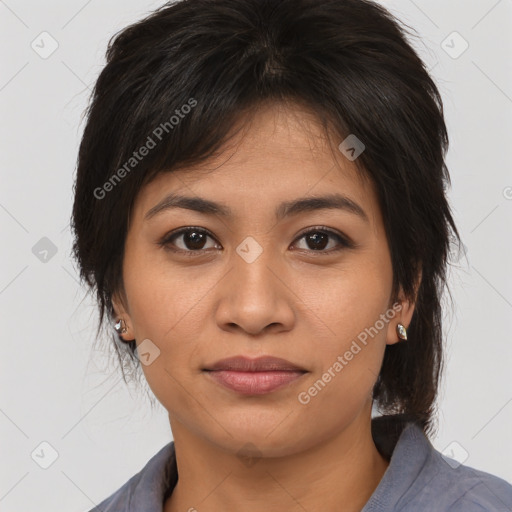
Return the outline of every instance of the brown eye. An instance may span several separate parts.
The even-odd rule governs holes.
[[[339,234],[327,229],[314,228],[314,229],[302,234],[297,240],[304,240],[306,247],[298,248],[315,252],[331,252],[354,246],[350,242]],[[337,243],[332,244],[334,239]]]
[[[177,252],[199,252],[211,248],[206,245],[208,240],[214,238],[206,231],[199,228],[189,227],[167,235],[159,244]],[[215,243],[213,247],[215,249]]]
[[[329,239],[329,235],[325,233],[317,232],[310,234],[306,235],[305,238],[306,242],[311,249],[316,250],[323,250],[328,245]]]
[[[205,244],[207,240],[208,235],[201,232],[195,231],[189,231],[179,235],[183,237],[183,242],[187,249],[192,250],[198,250],[203,249]]]

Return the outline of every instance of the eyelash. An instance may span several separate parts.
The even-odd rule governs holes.
[[[207,250],[203,249],[193,250],[176,249],[171,247],[171,240],[192,231],[206,235],[216,241],[214,236],[209,231],[199,227],[189,226],[172,232],[165,235],[157,244],[170,251],[192,257],[199,256]],[[326,250],[314,250],[300,249],[297,251],[321,254],[331,254],[340,250],[354,248],[356,245],[338,233],[331,230],[323,226],[315,226],[300,234],[295,240],[296,242],[308,235],[316,233],[324,234],[336,238],[340,245],[338,248]]]

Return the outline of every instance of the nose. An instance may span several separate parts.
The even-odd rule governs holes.
[[[217,289],[217,306],[215,314],[217,324],[221,329],[233,332],[240,330],[253,336],[269,332],[276,333],[292,329],[296,315],[294,304],[294,295],[287,280],[286,272],[269,250],[264,250],[254,261],[245,259],[237,253],[233,253],[233,260],[231,270]]]

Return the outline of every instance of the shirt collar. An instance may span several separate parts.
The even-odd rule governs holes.
[[[399,415],[379,418],[372,422],[372,432],[376,446],[379,450],[389,461],[389,465],[375,490],[361,512],[386,512],[395,510],[398,503],[410,490],[425,466],[428,458],[434,450],[432,445],[424,433],[422,428],[415,422],[405,420]]]

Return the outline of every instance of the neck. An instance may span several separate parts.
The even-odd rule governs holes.
[[[243,510],[247,512],[259,512],[319,510],[326,512],[338,512],[342,503],[344,512],[360,512],[378,485],[389,464],[376,448],[371,433],[371,414],[367,411],[340,432],[303,450],[299,445],[295,452],[286,456],[253,459],[241,457],[238,453],[230,453],[206,439],[193,434],[177,421],[170,420],[175,442],[176,457],[179,479],[171,496],[164,505],[164,512],[192,511],[211,512],[221,510]]]

